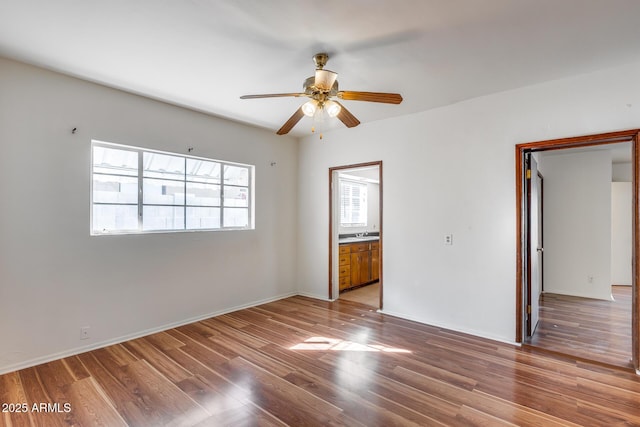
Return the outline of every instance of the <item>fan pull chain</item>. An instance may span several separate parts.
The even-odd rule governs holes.
[[[319,105],[315,112],[313,116],[313,124],[311,129],[312,133],[316,133],[316,125],[319,136],[319,139],[322,140],[323,138],[323,131],[325,120],[325,109],[323,105]]]

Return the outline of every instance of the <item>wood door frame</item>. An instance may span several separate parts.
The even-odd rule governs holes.
[[[632,364],[638,374],[640,374],[640,301],[639,287],[640,283],[640,274],[638,258],[640,254],[640,217],[639,212],[640,154],[638,144],[640,136],[640,128],[622,131],[558,139],[517,144],[515,148],[516,192],[516,249],[517,253],[516,266],[516,342],[523,343],[523,310],[524,276],[525,272],[523,272],[525,235],[523,216],[524,209],[525,166],[524,162],[525,154],[529,152],[554,150],[629,142],[632,146],[632,203],[633,209],[632,230],[633,235],[632,260]]]
[[[379,309],[382,309],[383,303],[383,221],[383,163],[381,160],[370,162],[362,163],[333,167],[329,167],[329,256],[328,283],[329,289],[328,294],[330,300],[334,299],[333,290],[333,213],[334,206],[333,199],[333,175],[335,171],[366,167],[377,166],[379,175],[379,266],[379,282],[380,286],[379,297]]]

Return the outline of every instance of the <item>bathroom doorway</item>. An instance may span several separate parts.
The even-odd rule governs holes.
[[[333,167],[329,169],[330,190],[329,235],[329,300],[342,299],[361,303],[377,309],[382,309],[382,248],[382,161],[372,162]]]

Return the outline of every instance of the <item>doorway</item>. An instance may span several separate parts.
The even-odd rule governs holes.
[[[382,205],[382,161],[377,161],[329,168],[329,281],[328,292],[330,300],[341,299],[355,301],[377,309],[382,309],[382,258],[383,254]]]
[[[536,329],[536,322],[533,304],[538,301],[536,294],[537,279],[536,272],[540,267],[537,254],[544,250],[537,238],[538,222],[536,216],[539,211],[535,201],[538,200],[536,193],[538,181],[535,169],[536,154],[571,148],[595,149],[613,147],[609,144],[629,143],[631,147],[631,157],[632,219],[632,255],[631,259],[632,281],[630,288],[630,324],[631,336],[629,353],[632,361],[627,365],[639,372],[640,341],[639,336],[640,327],[638,314],[640,309],[638,294],[638,249],[639,239],[638,186],[639,178],[638,163],[639,155],[637,146],[638,142],[639,129],[619,132],[521,144],[516,146],[517,245],[516,312],[516,341],[528,345]],[[593,277],[586,276],[585,281],[594,281]],[[571,355],[578,358],[589,359],[593,358]],[[559,354],[563,351],[553,351]]]

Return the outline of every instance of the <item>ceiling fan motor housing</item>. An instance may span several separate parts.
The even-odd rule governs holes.
[[[336,96],[339,90],[338,81],[336,80],[329,91],[325,91],[316,87],[315,84],[315,76],[311,76],[304,81],[303,87],[304,93],[309,96],[312,97],[321,93],[324,93],[326,97],[331,97]]]

